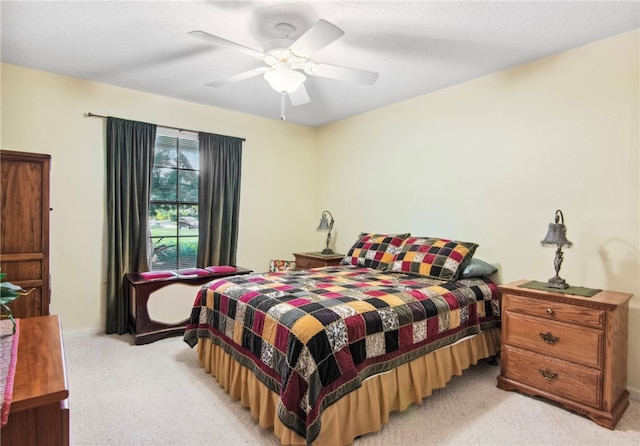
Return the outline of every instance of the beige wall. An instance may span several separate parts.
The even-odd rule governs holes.
[[[1,148],[13,150],[46,153],[52,155],[51,188],[51,231],[50,254],[52,282],[51,313],[60,313],[65,333],[104,328],[106,282],[105,157],[104,153],[105,123],[103,119],[85,117],[86,112],[247,138],[243,150],[238,264],[259,271],[267,271],[270,258],[293,259],[292,251],[309,248],[309,237],[319,218],[315,201],[316,153],[315,132],[309,128],[168,98],[52,74],[2,63],[1,94]]]
[[[640,191],[639,86],[639,31],[628,33],[345,120],[318,129],[319,167],[332,179],[319,191],[319,204],[333,211],[338,229],[337,248],[344,253],[360,231],[409,231],[416,235],[448,237],[480,243],[476,256],[499,265],[502,283],[524,278],[546,280],[553,275],[554,250],[539,246],[556,209],[562,209],[573,248],[566,250],[560,275],[573,285],[617,290],[636,294],[630,303],[628,384],[637,391],[640,387],[640,243],[639,220]]]
[[[477,256],[499,265],[502,283],[522,278],[545,280],[553,274],[553,251],[539,246],[557,207],[563,210],[573,248],[566,251],[561,274],[571,284],[630,292],[635,294],[630,306],[628,383],[637,398],[640,387],[640,244],[639,31],[629,33],[329,125],[315,130],[204,106],[2,64],[2,148],[47,153],[53,156],[51,233],[52,311],[61,314],[66,330],[75,331],[104,326],[104,129],[102,120],[84,117],[86,111],[247,138],[244,151],[239,264],[262,271],[270,258],[290,258],[293,251],[318,249],[323,240],[314,230],[322,209],[329,209],[337,219],[333,246],[344,253],[360,231],[401,231],[479,242]]]

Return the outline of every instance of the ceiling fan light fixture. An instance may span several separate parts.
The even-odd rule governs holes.
[[[344,80],[371,86],[378,79],[378,73],[349,67],[313,62],[309,60],[316,53],[344,35],[344,31],[325,20],[321,19],[294,40],[290,39],[296,32],[295,26],[282,22],[274,26],[279,38],[265,43],[262,52],[235,42],[201,31],[193,31],[188,34],[216,46],[234,50],[247,54],[263,61],[265,65],[258,67],[206,84],[208,86],[217,87],[262,75],[269,84],[281,97],[281,119],[285,120],[285,105],[287,97],[293,106],[308,104],[310,99],[305,83],[307,76],[316,76],[339,80]]]
[[[272,69],[266,72],[263,77],[270,85],[274,90],[282,94],[288,94],[295,91],[303,84],[307,77],[301,72],[293,70]]]

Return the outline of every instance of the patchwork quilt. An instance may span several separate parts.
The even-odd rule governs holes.
[[[307,439],[310,445],[320,432],[320,415],[325,408],[349,392],[356,390],[367,377],[383,372],[484,329],[500,326],[499,293],[496,284],[484,277],[446,282],[410,273],[388,272],[354,266],[338,266],[296,271],[285,271],[228,277],[215,280],[202,287],[195,301],[183,339],[193,348],[200,338],[208,338],[253,372],[268,387],[280,395],[278,414],[283,424]]]

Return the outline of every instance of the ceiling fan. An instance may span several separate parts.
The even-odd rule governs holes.
[[[190,31],[189,35],[203,40],[213,45],[239,51],[264,61],[265,65],[206,84],[208,86],[217,87],[262,75],[274,90],[281,94],[281,119],[285,120],[284,113],[285,96],[288,96],[293,106],[309,103],[310,99],[304,84],[307,75],[316,76],[369,85],[373,85],[380,74],[376,72],[341,66],[315,62],[310,58],[317,52],[344,35],[343,31],[335,25],[321,19],[296,40],[292,40],[288,37],[295,32],[295,27],[287,23],[276,24],[275,29],[280,38],[265,43],[262,51],[257,50],[202,31]]]

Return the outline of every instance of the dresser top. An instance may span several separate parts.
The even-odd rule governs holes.
[[[20,331],[18,345],[18,353],[13,392],[13,400],[10,407],[11,413],[64,400],[69,396],[63,347],[60,320],[59,315],[51,315],[29,318],[20,318]]]
[[[586,297],[564,293],[556,291],[549,291],[520,287],[532,280],[524,279],[498,286],[501,291],[522,295],[544,297],[560,301],[571,301],[572,303],[597,304],[607,306],[617,306],[626,303],[634,294],[607,290],[603,290],[590,297]]]

